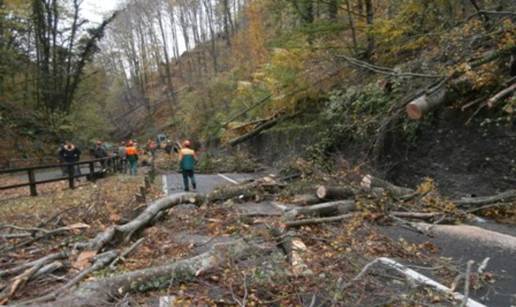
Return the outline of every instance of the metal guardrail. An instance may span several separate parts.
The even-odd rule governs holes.
[[[59,164],[55,164],[40,166],[22,168],[4,169],[0,169],[0,175],[6,175],[26,172],[27,174],[28,182],[27,182],[5,186],[0,186],[0,190],[6,190],[29,186],[31,196],[37,196],[37,185],[67,180],[71,189],[75,189],[75,180],[82,177],[86,177],[88,180],[93,181],[100,175],[104,173],[106,169],[110,169],[111,171],[116,172],[122,169],[121,164],[121,160],[117,157],[109,157],[107,158],[97,159],[85,161],[81,161],[76,163]],[[36,170],[55,169],[57,168],[66,170],[67,175],[56,178],[36,181]],[[77,166],[79,167],[82,165],[89,165],[89,172],[86,174],[75,174],[75,170]],[[103,166],[107,166],[107,168],[102,167],[101,171],[95,171],[95,163],[99,163]]]

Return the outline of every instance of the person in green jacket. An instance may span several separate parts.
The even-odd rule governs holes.
[[[197,157],[195,151],[191,149],[191,142],[187,139],[183,144],[183,147],[179,150],[180,169],[183,177],[184,189],[185,191],[189,191],[189,177],[192,184],[194,191],[197,188],[194,173],[194,169]]]

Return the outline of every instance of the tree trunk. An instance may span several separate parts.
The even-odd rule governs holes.
[[[335,222],[339,222],[344,220],[348,220],[354,217],[354,213],[348,213],[350,214],[346,214],[332,217],[327,217],[308,219],[299,220],[293,221],[289,221],[285,222],[285,227],[288,228],[317,224]]]
[[[400,197],[410,195],[416,192],[411,189],[394,185],[386,181],[376,177],[369,175],[363,177],[361,183],[361,187],[370,192],[374,188],[381,188],[391,193],[395,197]]]
[[[372,33],[372,26],[374,22],[374,10],[372,2],[372,0],[365,0],[366,14],[367,17],[366,20],[368,28],[367,29],[367,44],[366,57],[370,60],[371,60],[375,46],[375,41],[374,36]]]
[[[121,297],[130,292],[144,291],[169,287],[171,285],[189,281],[193,278],[226,263],[230,259],[238,259],[259,252],[269,251],[270,249],[259,247],[253,244],[248,243],[243,240],[239,240],[231,242],[215,244],[209,251],[194,257],[177,261],[173,261],[165,265],[138,270],[117,275],[88,282],[82,285],[71,293],[45,305],[46,306],[102,306],[112,302],[116,297]],[[40,303],[33,306],[42,306]]]
[[[340,215],[348,213],[356,209],[355,201],[350,200],[344,201],[339,201],[324,203],[319,204],[306,207],[301,207],[290,210],[285,213],[285,216],[290,219],[294,218],[300,215],[312,215],[325,216]]]
[[[458,200],[452,202],[461,207],[476,207],[490,204],[500,202],[500,203],[505,202],[510,202],[516,200],[516,190],[509,190],[502,193],[496,195],[479,197],[474,197],[462,198]]]
[[[327,6],[328,4],[328,16],[330,20],[336,20],[338,15],[338,5],[337,0],[329,0]]]
[[[358,44],[356,34],[356,29],[354,19],[351,8],[350,1],[351,0],[346,0],[346,8],[348,15],[349,23],[352,34],[353,49],[355,53],[356,52],[358,48]]]
[[[440,105],[444,104],[447,100],[447,89],[444,85],[441,89],[437,90],[435,94],[429,95],[423,95],[417,98],[411,102],[406,106],[406,111],[410,119],[417,120],[421,119],[426,114],[432,110]]]
[[[356,192],[352,188],[348,187],[323,186],[319,186],[316,191],[316,195],[319,199],[324,200],[340,200],[349,198],[354,196]]]
[[[321,202],[321,201],[316,195],[312,194],[303,194],[301,195],[296,195],[291,202],[292,204],[297,205],[304,206],[316,204]]]
[[[103,232],[99,233],[96,237],[90,240],[85,249],[98,252],[106,245],[114,239],[116,235],[121,235],[127,240],[131,238],[133,234],[140,230],[150,223],[159,212],[170,208],[176,205],[188,203],[200,203],[203,197],[194,193],[182,193],[160,199],[151,204],[137,217],[128,223],[123,225],[110,227]]]

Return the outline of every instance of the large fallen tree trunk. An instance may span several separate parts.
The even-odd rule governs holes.
[[[118,235],[122,236],[126,241],[130,239],[134,233],[142,229],[150,223],[156,216],[160,212],[180,204],[191,203],[200,203],[205,199],[201,195],[193,193],[182,193],[160,199],[151,204],[139,215],[134,219],[128,223],[120,226],[113,226],[100,233],[94,238],[89,241],[86,246],[86,249],[97,252],[101,250],[104,246],[112,241]]]
[[[302,226],[318,224],[324,223],[337,222],[350,219],[354,217],[356,215],[352,213],[348,213],[350,214],[346,214],[337,216],[328,217],[316,218],[291,221],[284,222],[285,228],[289,228]]]
[[[462,207],[470,208],[475,207],[496,203],[502,203],[507,202],[516,201],[516,190],[509,190],[502,193],[496,195],[480,197],[472,197],[462,198],[458,200],[453,201],[457,206]]]
[[[346,199],[352,197],[356,194],[356,192],[353,188],[349,187],[341,187],[323,186],[319,186],[316,191],[316,195],[319,199],[324,200],[339,200]]]
[[[448,237],[453,236],[465,240],[469,240],[473,242],[481,241],[493,247],[508,249],[516,252],[516,237],[509,235],[484,229],[479,227],[467,225],[439,225],[423,223],[414,223],[418,228],[422,229],[427,233],[433,235],[443,235]]]
[[[461,93],[464,92],[464,88],[473,88],[473,84],[466,79],[461,77],[467,70],[461,71],[458,70],[444,80],[441,85],[431,92],[427,92],[417,97],[406,105],[406,113],[410,119],[418,120],[435,108],[448,102],[453,100],[454,97],[460,97]],[[489,51],[482,59],[469,63],[470,69],[475,68],[504,56],[510,56],[516,48],[512,46],[511,47],[499,50]],[[513,86],[500,93],[500,97],[506,95],[514,90],[514,84]],[[500,98],[495,96],[496,100],[491,103],[492,104]]]
[[[215,244],[209,251],[194,257],[169,263],[164,265],[135,271],[97,280],[86,282],[72,292],[44,306],[102,306],[110,303],[117,297],[121,297],[128,293],[136,291],[143,291],[162,288],[175,284],[188,281],[195,277],[224,263],[230,258],[237,259],[250,255],[253,253],[270,251],[270,248],[255,245],[241,240],[231,242]],[[27,302],[37,306],[41,306],[40,302],[33,301]]]
[[[393,196],[397,198],[407,197],[416,193],[414,190],[407,188],[394,185],[389,182],[373,176],[371,175],[367,175],[363,177],[360,185],[364,190],[369,191],[373,190],[375,188],[381,188],[389,192]]]
[[[259,125],[253,130],[239,137],[233,139],[229,141],[230,146],[235,146],[244,142],[256,136],[265,130],[271,128],[286,118],[285,114],[282,116],[277,116],[277,117],[270,120]]]
[[[351,200],[347,200],[343,201],[338,201],[319,204],[305,207],[301,207],[295,208],[286,212],[284,216],[288,219],[292,219],[300,215],[314,215],[325,216],[340,215],[348,213],[356,209],[355,201]]]
[[[304,206],[313,205],[321,202],[321,201],[316,195],[312,194],[302,194],[300,195],[296,195],[290,203],[297,205]]]
[[[249,183],[237,185],[225,186],[218,188],[212,192],[206,195],[205,201],[209,203],[234,198],[250,198],[257,195],[260,191],[271,192],[278,192],[280,189],[285,187],[287,185],[276,182],[277,181],[270,177],[265,177]]]

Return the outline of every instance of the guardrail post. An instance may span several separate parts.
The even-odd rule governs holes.
[[[95,177],[94,162],[89,162],[89,179],[88,177],[89,181],[95,182],[93,181],[95,181]]]
[[[70,189],[74,189],[74,164],[68,164],[68,175],[69,187]]]
[[[33,169],[29,169],[28,172],[28,176],[30,187],[30,192],[31,196],[36,196],[38,195],[37,192],[35,176],[34,171]]]

